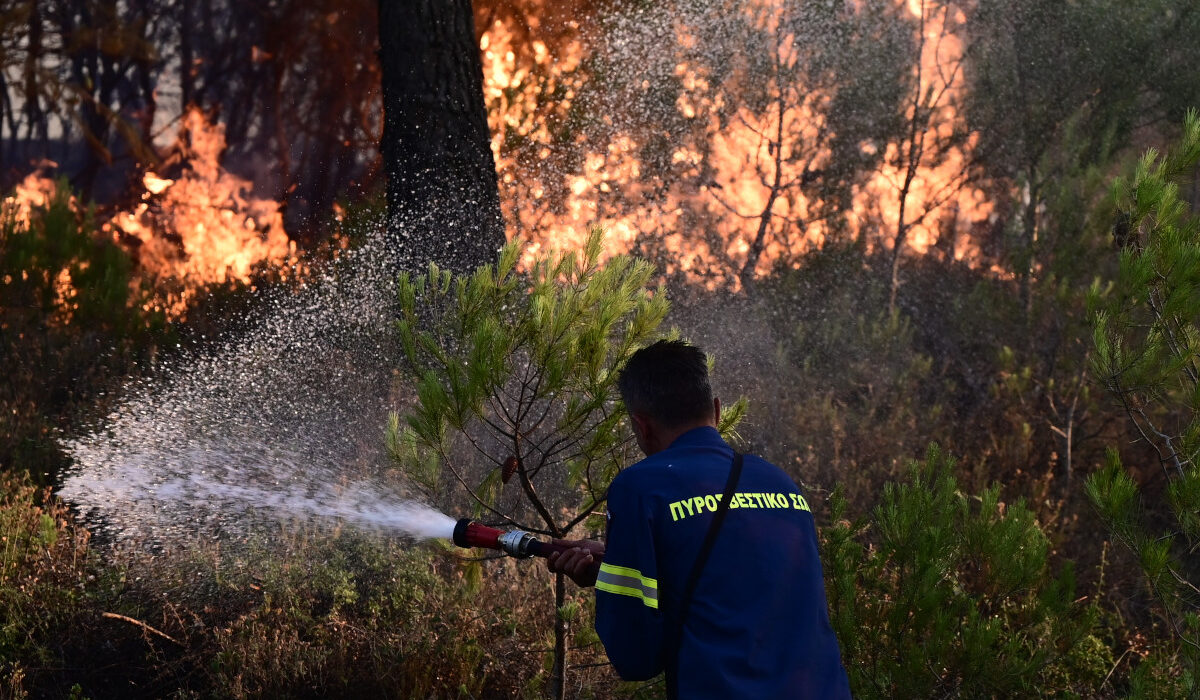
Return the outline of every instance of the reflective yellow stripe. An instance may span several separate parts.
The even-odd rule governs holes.
[[[643,575],[638,570],[631,568],[602,563],[599,571],[620,576],[626,576],[635,578],[640,580],[641,584],[645,587],[657,589],[657,580]]]
[[[654,609],[658,609],[658,599],[651,597],[646,597],[641,589],[637,589],[608,583],[597,579],[596,588],[613,594],[624,595],[640,599],[644,605]]]
[[[607,564],[602,564],[597,577],[596,588],[610,593],[638,598],[647,606],[656,609],[658,608],[658,595],[656,579],[643,576],[638,570],[627,567],[623,567]]]

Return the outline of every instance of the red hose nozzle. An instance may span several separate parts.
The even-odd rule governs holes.
[[[562,540],[554,539],[547,542],[538,540],[530,533],[520,530],[504,531],[486,526],[464,517],[455,524],[452,539],[455,545],[465,548],[479,547],[501,551],[516,558],[527,558],[533,556],[546,557],[553,552],[565,550],[572,545]]]
[[[498,550],[502,548],[497,540],[504,532],[498,529],[492,528],[466,518],[458,520],[453,531],[452,540],[456,546],[466,548],[479,547]]]

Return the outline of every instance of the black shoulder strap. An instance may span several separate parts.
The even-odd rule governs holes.
[[[716,512],[711,522],[683,591],[676,623],[665,641],[665,650],[668,655],[666,668],[672,672],[667,674],[668,682],[668,698],[676,697],[674,685],[677,669],[679,648],[682,641],[684,624],[695,588],[712,550],[727,513],[743,468],[743,453],[735,452],[729,476]]]

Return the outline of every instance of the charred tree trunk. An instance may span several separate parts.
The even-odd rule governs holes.
[[[783,192],[783,141],[784,131],[783,124],[786,107],[785,103],[784,86],[779,84],[780,93],[776,102],[777,112],[777,127],[774,141],[770,142],[769,150],[773,155],[774,173],[766,203],[759,217],[759,225],[754,239],[749,246],[747,258],[739,275],[743,290],[750,292],[754,286],[757,264],[765,248],[766,239],[773,216],[774,205]]]
[[[482,91],[482,69],[470,0],[379,0],[380,53],[385,121],[380,151],[387,176],[388,229],[399,266],[421,266],[430,259],[458,273],[493,260],[505,237]]]

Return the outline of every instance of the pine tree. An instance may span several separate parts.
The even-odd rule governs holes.
[[[504,247],[498,262],[457,278],[433,264],[424,276],[402,275],[399,281],[400,314],[399,333],[407,366],[416,381],[417,404],[404,423],[393,415],[388,432],[389,450],[395,460],[433,493],[463,493],[475,507],[475,517],[557,538],[571,537],[603,506],[608,486],[620,469],[640,459],[616,389],[617,371],[634,351],[654,338],[670,306],[664,290],[647,288],[654,270],[649,263],[626,256],[613,257],[601,266],[602,233],[593,231],[582,254],[568,253],[536,259],[524,274],[516,269],[521,249],[515,242]],[[556,630],[552,693],[561,698],[565,687],[568,628],[575,611],[565,606],[565,578],[555,576]],[[744,402],[723,413],[723,429],[729,430],[744,412]]]
[[[1200,349],[1200,218],[1180,196],[1178,181],[1191,176],[1200,160],[1200,116],[1193,110],[1187,115],[1180,144],[1163,155],[1151,148],[1139,162],[1131,178],[1118,178],[1112,191],[1118,209],[1113,237],[1120,249],[1118,278],[1110,290],[1095,284],[1091,296],[1095,344],[1094,373],[1121,404],[1138,435],[1157,454],[1157,465],[1136,471],[1146,480],[1158,481],[1153,489],[1142,488],[1113,449],[1106,468],[1089,478],[1086,491],[1115,536],[1135,553],[1163,616],[1179,641],[1185,691],[1198,692],[1197,673],[1200,669],[1200,507]]]

